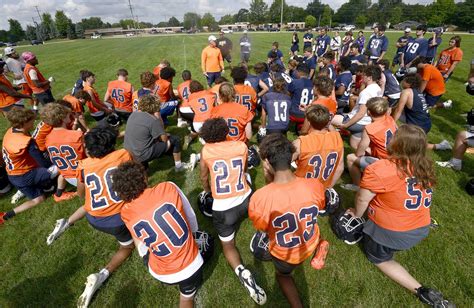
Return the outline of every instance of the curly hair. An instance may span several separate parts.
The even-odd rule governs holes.
[[[140,74],[140,82],[142,86],[143,87],[147,88],[151,88],[154,84],[156,82],[156,78],[154,74],[148,71],[147,71]]]
[[[293,145],[284,135],[280,134],[270,134],[264,138],[260,146],[259,154],[262,160],[267,160],[275,171],[280,171],[289,170],[291,167],[292,156],[295,151],[295,147]]]
[[[217,118],[211,118],[205,121],[199,133],[206,143],[213,143],[222,142],[226,140],[229,130],[227,123],[225,119],[221,117]]]
[[[144,95],[139,98],[138,106],[138,110],[152,114],[153,114],[160,111],[160,102],[159,98],[153,95],[152,95],[146,94],[148,95]]]
[[[59,104],[57,100],[55,103],[50,103],[48,104],[40,110],[40,117],[43,122],[54,127],[58,127],[62,126],[62,124],[65,118],[70,114],[71,110],[60,104]]]
[[[401,125],[390,142],[387,149],[389,156],[389,160],[396,164],[400,178],[410,177],[414,177],[423,189],[427,189],[436,185],[436,178],[432,160],[429,157],[426,152],[427,146],[427,141],[425,132],[420,127],[413,125]]]
[[[129,161],[121,164],[112,173],[112,187],[113,191],[117,192],[120,198],[126,202],[130,202],[135,199],[139,197],[147,187],[147,177],[145,169],[141,163],[134,161]]]
[[[115,150],[115,146],[118,135],[118,131],[110,127],[97,127],[92,129],[84,136],[85,146],[88,156],[95,158],[101,158],[107,155]]]
[[[22,108],[14,107],[6,114],[7,119],[10,123],[11,127],[18,129],[20,129],[27,123],[35,119],[36,117],[35,113],[31,110],[26,109]]]

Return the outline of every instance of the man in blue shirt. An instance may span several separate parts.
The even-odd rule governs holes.
[[[387,37],[384,35],[386,28],[384,25],[379,25],[374,28],[374,34],[369,40],[367,46],[367,50],[369,53],[369,65],[375,63],[379,60],[383,58],[388,48],[389,43]]]
[[[428,41],[428,50],[426,54],[427,63],[433,64],[436,57],[437,51],[437,47],[441,45],[442,41],[441,34],[442,36],[442,29],[438,28],[434,30],[433,37],[431,37]]]
[[[262,114],[262,127],[266,127],[266,131],[267,135],[273,133],[281,133],[286,134],[290,119],[290,110],[291,98],[287,94],[285,80],[278,78],[274,82],[274,86],[273,91],[268,93],[263,96],[261,105],[266,114]]]
[[[324,28],[320,30],[320,34],[321,33],[317,38],[315,48],[316,48],[315,53],[318,59],[323,56],[326,52],[331,40],[331,39],[327,34],[327,30]]]
[[[395,55],[393,59],[392,66],[393,67],[398,64],[400,64],[400,59],[405,49],[406,45],[410,42],[414,41],[414,38],[410,36],[411,32],[411,28],[407,27],[404,31],[404,35],[397,40],[396,44],[397,50]]]
[[[310,70],[309,77],[309,79],[313,79],[314,75],[316,70],[317,62],[316,58],[313,53],[311,47],[306,47],[304,50],[304,58],[303,63],[306,63],[308,66]]]
[[[335,92],[337,104],[337,114],[343,114],[344,109],[349,106],[349,101],[352,84],[352,74],[350,71],[351,64],[351,60],[347,57],[341,57],[338,66],[341,72],[337,75],[335,83]],[[358,50],[358,45],[353,47]]]
[[[355,74],[355,72],[358,66],[367,64],[367,59],[365,55],[361,54],[359,50],[358,45],[353,44],[350,48],[349,59],[351,61],[351,65],[350,70],[352,74]]]
[[[427,29],[425,25],[419,25],[416,30],[416,36],[417,36],[415,40],[407,44],[403,53],[401,56],[400,66],[408,68],[414,60],[420,57],[425,57],[428,50],[428,40],[424,38],[424,33],[425,35]]]
[[[267,56],[268,60],[267,62],[270,62],[270,57],[272,53],[272,52],[276,52],[277,56],[277,58],[279,58],[282,63],[283,61],[283,53],[278,49],[279,47],[279,43],[277,42],[273,42],[272,47],[272,49],[268,52]]]
[[[313,41],[313,37],[312,30],[310,29],[308,29],[307,34],[306,32],[303,36],[303,40],[304,44],[303,50],[306,50],[307,47],[312,48]]]
[[[305,115],[305,111],[306,107],[310,105],[313,100],[313,84],[309,78],[309,69],[308,65],[304,63],[300,63],[297,67],[297,74],[300,79],[293,79],[292,83],[288,84],[288,91],[291,96],[290,119],[293,123],[294,121],[297,125],[297,129],[300,129],[304,121]]]
[[[247,63],[248,63],[249,59],[250,59],[251,43],[250,39],[247,34],[247,30],[244,30],[243,35],[240,39],[241,55],[241,61]]]

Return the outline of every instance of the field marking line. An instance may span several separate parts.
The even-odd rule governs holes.
[[[187,69],[187,60],[186,49],[185,36],[183,36],[183,45],[184,61],[184,69]]]

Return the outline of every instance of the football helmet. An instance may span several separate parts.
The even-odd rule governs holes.
[[[211,192],[207,192],[203,191],[198,195],[198,207],[202,214],[207,217],[212,218],[212,210],[213,198]]]
[[[263,232],[259,231],[257,231],[253,236],[250,243],[250,250],[255,257],[256,258],[262,261],[270,261],[271,259],[271,255],[269,251],[269,239],[267,234]]]
[[[266,128],[262,127],[260,127],[257,134],[256,139],[257,137],[257,143],[260,144],[263,140],[266,135]]]
[[[248,157],[247,161],[248,169],[251,169],[260,165],[261,160],[258,152],[258,148],[256,145],[252,145],[248,150]]]
[[[197,245],[200,253],[203,258],[205,263],[212,257],[214,250],[214,240],[213,236],[208,233],[204,231],[199,231],[194,232],[193,235]]]
[[[325,216],[333,214],[339,207],[341,202],[340,199],[339,195],[336,190],[332,188],[328,188],[325,192],[325,209],[319,212],[321,216]]]
[[[115,113],[111,113],[111,114],[107,116],[106,121],[108,124],[109,125],[113,127],[117,127],[121,125],[122,123],[121,118]]]
[[[338,238],[342,240],[347,244],[352,245],[358,243],[362,239],[363,235],[363,226],[365,222],[364,218],[355,217],[344,211],[340,211],[339,213],[333,216],[331,220],[331,227]]]

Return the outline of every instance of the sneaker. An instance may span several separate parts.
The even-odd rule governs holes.
[[[198,157],[197,154],[193,153],[190,156],[190,160],[186,166],[187,169],[191,171],[195,169],[194,168],[198,161]]]
[[[181,128],[183,128],[187,126],[189,124],[186,121],[180,118],[178,118],[177,122],[177,126]]]
[[[449,302],[448,300],[444,299],[442,293],[434,289],[429,288],[422,286],[416,290],[416,294],[420,301],[433,307],[440,308],[456,307],[454,304]]]
[[[452,108],[452,104],[453,104],[452,100],[447,100],[449,101],[443,102],[443,107],[447,109],[451,109]]]
[[[19,190],[12,196],[11,200],[11,204],[15,204],[19,202],[21,198],[23,198],[25,195]]]
[[[101,286],[105,280],[106,279],[103,274],[99,273],[95,273],[93,274],[92,274],[87,277],[87,281],[85,284],[86,286],[84,291],[79,298],[77,307],[78,306],[80,308],[84,307],[88,307],[89,304],[92,298],[95,293]]]
[[[59,197],[54,194],[53,197],[55,202],[59,202],[63,201],[70,200],[77,196],[77,193],[75,192],[63,192],[61,196]]]
[[[266,294],[264,290],[256,284],[256,283],[251,272],[247,269],[246,269],[242,266],[239,270],[239,278],[242,285],[246,287],[251,297],[256,303],[260,305],[264,305],[266,302]]]
[[[323,268],[325,264],[325,260],[329,249],[329,242],[325,240],[321,240],[318,245],[312,260],[311,261],[311,265],[314,269],[319,270]]]
[[[191,136],[190,135],[186,135],[184,138],[183,149],[182,149],[183,151],[187,150],[192,140]]]
[[[452,148],[451,144],[446,140],[443,140],[443,141],[437,144],[436,145],[435,149],[438,150],[451,150]]]
[[[0,225],[4,224],[5,220],[4,217],[6,214],[6,212],[0,212]]]
[[[431,217],[430,220],[430,228],[435,229],[439,227],[439,224],[437,220]]]
[[[174,170],[175,168],[175,172],[179,172],[184,171],[187,169],[187,163],[182,163],[178,166],[175,165]]]
[[[70,227],[69,222],[68,224],[68,219],[64,218],[57,220],[56,223],[55,227],[53,231],[47,238],[47,245],[51,245],[66,229]]]
[[[455,165],[450,161],[436,161],[436,164],[441,167],[448,168],[450,168],[457,171],[460,171],[462,167],[457,165]]]
[[[59,172],[59,170],[57,166],[55,165],[53,165],[48,168],[48,172],[50,173],[50,179],[53,179],[58,176]]]
[[[357,191],[359,190],[359,186],[354,184],[341,184],[340,187],[346,190],[353,191]]]

